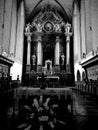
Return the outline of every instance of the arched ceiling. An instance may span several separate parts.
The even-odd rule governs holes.
[[[54,7],[59,9],[62,8],[62,11],[63,9],[70,18],[72,15],[72,10],[73,0],[25,0],[26,15],[26,19],[28,19],[32,13],[32,12],[36,7],[39,8],[41,7],[42,9],[43,5],[45,5],[47,3],[52,4]],[[59,4],[60,2],[60,6]]]

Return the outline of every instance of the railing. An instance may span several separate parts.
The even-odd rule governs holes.
[[[0,110],[1,114],[0,112],[1,115],[6,114],[7,114],[9,118],[15,117],[16,116],[16,112],[17,112],[15,109],[15,107],[18,103],[17,98],[15,96],[15,91],[20,85],[20,81],[18,80],[8,80],[8,78],[2,78],[4,79],[0,80],[0,101],[1,105]],[[11,107],[11,112],[7,112],[10,110]]]
[[[13,80],[6,78],[2,79],[4,80],[0,79],[0,94],[3,93],[1,94],[5,94],[9,92],[14,90],[14,88],[16,88],[20,86],[20,81],[18,80]]]
[[[91,97],[93,99],[97,100],[98,96],[98,81],[96,80],[90,80],[92,81],[85,82],[81,81],[75,82],[75,87],[72,89],[74,90],[82,95],[87,97]]]

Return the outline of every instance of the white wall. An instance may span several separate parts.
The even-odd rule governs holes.
[[[15,57],[15,54],[16,42],[16,38],[17,34],[16,36],[17,32],[17,1],[15,0],[13,0],[12,7],[13,12],[12,10],[12,16],[11,29],[11,33],[10,46],[10,52],[12,55],[13,53]]]
[[[1,47],[3,40],[2,42],[3,38],[3,24],[4,12],[3,13],[4,7],[4,0],[0,0],[0,45]]]
[[[92,21],[92,36],[93,44],[93,48],[96,52],[96,48],[98,45],[98,0],[91,0],[91,7]]]
[[[4,27],[3,40],[3,46],[5,51],[9,54],[10,50],[9,51],[10,47],[9,48],[10,44],[10,41],[11,31],[12,17],[12,0],[7,0],[5,1],[5,5],[4,18]]]
[[[16,51],[15,58],[20,61],[22,62],[23,58],[23,47],[24,37],[24,33],[25,19],[25,13],[24,6],[24,2],[23,0],[20,4],[18,12],[18,21],[17,25],[18,23],[17,28],[17,36],[16,47]]]

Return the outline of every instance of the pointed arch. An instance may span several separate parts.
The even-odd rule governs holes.
[[[26,23],[30,22],[31,20],[35,18],[35,16],[37,16],[41,10],[43,10],[44,7],[48,5],[50,5],[52,9],[52,10],[56,10],[57,13],[61,16],[62,16],[63,20],[68,22],[71,23],[71,16],[69,16],[60,3],[56,0],[53,1],[55,2],[48,1],[40,0],[36,6],[34,8],[29,16],[26,20]]]

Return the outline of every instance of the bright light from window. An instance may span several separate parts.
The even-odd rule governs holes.
[[[19,75],[19,79],[21,80],[22,70],[22,64],[21,64],[17,62],[15,62],[11,68],[10,71],[10,75],[12,76],[12,80],[17,80],[17,75]]]

